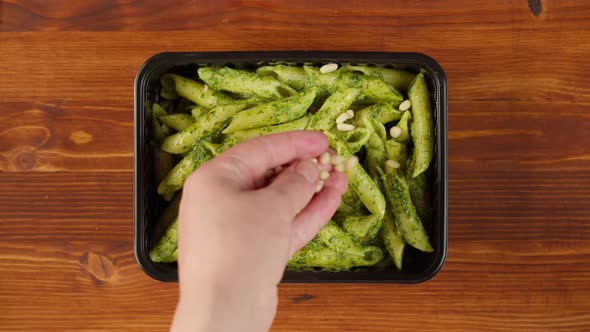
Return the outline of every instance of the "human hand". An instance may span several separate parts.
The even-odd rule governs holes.
[[[333,215],[347,186],[346,177],[342,173],[332,172],[319,193],[315,193],[320,175],[320,166],[312,159],[329,150],[327,138],[319,132],[299,131],[266,136],[248,141],[230,149],[201,166],[185,182],[179,214],[179,266],[180,298],[171,331],[267,331],[271,326],[277,307],[277,285],[281,279],[289,257],[313,238],[320,229]],[[268,171],[283,165],[288,165],[267,185],[261,186]]]

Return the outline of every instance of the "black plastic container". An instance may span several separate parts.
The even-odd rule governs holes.
[[[447,250],[447,84],[445,73],[434,59],[419,53],[288,51],[257,52],[192,52],[160,53],[147,60],[140,69],[135,80],[135,136],[134,223],[134,245],[137,262],[148,275],[160,281],[177,281],[177,264],[153,263],[148,257],[149,250],[158,239],[154,235],[158,218],[163,209],[165,202],[156,194],[157,184],[153,183],[152,154],[149,144],[149,135],[150,127],[145,111],[145,101],[154,99],[158,95],[159,77],[166,72],[173,71],[195,77],[197,64],[229,64],[239,67],[254,67],[261,63],[276,62],[286,62],[300,65],[304,63],[323,64],[333,62],[344,64],[370,64],[391,66],[425,74],[431,95],[435,124],[435,145],[434,168],[432,182],[435,216],[429,235],[434,249],[434,253],[424,253],[408,248],[405,255],[403,271],[398,271],[394,268],[387,270],[371,270],[348,272],[286,272],[283,278],[283,282],[362,282],[385,283],[418,283],[432,278],[441,268],[445,261]]]

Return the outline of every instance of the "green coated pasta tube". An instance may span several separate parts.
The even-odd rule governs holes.
[[[231,120],[235,114],[249,106],[246,100],[238,103],[218,106],[212,109],[190,126],[181,131],[166,138],[162,144],[162,150],[175,154],[181,154],[190,151],[194,143],[200,139],[207,137],[212,137],[218,135]]]
[[[221,144],[218,144],[207,141],[202,141],[203,146],[214,156],[215,156],[219,155],[220,151]]]
[[[290,86],[299,91],[303,90],[306,84],[307,76],[304,69],[301,67],[290,66],[284,65],[277,65],[275,66],[264,66],[257,69],[256,73],[260,75],[276,75],[277,79],[282,82]]]
[[[345,89],[343,90],[337,91],[327,98],[323,105],[317,112],[313,114],[306,128],[308,130],[315,130],[328,131],[335,123],[336,118],[341,114],[346,111],[355,100],[359,94],[359,89]]]
[[[358,115],[356,116],[355,123],[357,127],[360,126],[371,129],[371,131],[378,135],[382,140],[385,140],[387,135],[385,127],[382,123],[370,115],[370,113],[360,111]]]
[[[366,146],[366,150],[367,152],[365,164],[369,174],[373,177],[380,175],[379,169],[383,170],[385,168],[385,164],[388,159],[385,143],[377,134],[373,132]]]
[[[164,115],[159,118],[160,122],[173,129],[177,131],[181,131],[195,122],[195,119],[190,115],[183,113],[176,113],[174,114]]]
[[[367,101],[375,103],[380,102],[391,102],[397,105],[402,102],[403,96],[396,90],[390,87],[382,80],[374,77],[370,77],[349,72],[345,72],[340,74],[338,85],[340,89],[347,87],[360,89],[361,93],[359,96],[359,101]]]
[[[172,155],[162,150],[159,147],[155,146],[153,148],[154,172],[155,182],[160,183],[166,176],[171,170],[174,166],[174,163]]]
[[[336,251],[350,251],[356,249],[359,245],[347,234],[334,221],[330,220],[318,233],[318,237],[322,240],[324,244]]]
[[[395,125],[401,129],[401,131],[400,135],[396,138],[394,138],[396,141],[401,143],[406,144],[410,141],[410,124],[412,120],[412,113],[408,111],[404,112],[401,118],[397,124]]]
[[[322,97],[329,94],[333,94],[337,89],[337,83],[339,76],[340,71],[338,70],[328,73],[322,74],[318,68],[313,66],[305,66],[303,67],[306,77],[306,81],[305,88],[318,87],[318,95]]]
[[[216,106],[234,103],[234,99],[221,93],[213,89],[205,88],[205,85],[201,83],[179,75],[167,73],[163,75],[160,79],[162,86],[174,86],[179,95],[205,108],[210,109]]]
[[[372,266],[380,262],[383,258],[383,252],[377,247],[370,246],[364,247],[358,252],[353,253],[345,252],[339,252],[325,246],[317,248],[309,248],[305,247],[295,253],[289,260],[288,267],[291,269],[295,268],[316,267],[323,268],[329,271],[342,271],[349,270],[354,267],[367,266]]]
[[[257,96],[268,99],[280,99],[284,97],[296,94],[298,92],[286,84],[281,82],[273,77],[267,76],[260,76],[255,73],[242,70],[225,67],[202,67],[198,69],[199,77],[210,87],[217,90],[223,90],[247,96]]]
[[[163,236],[165,232],[171,225],[178,215],[179,206],[182,194],[183,193],[179,192],[172,195],[173,197],[168,204],[161,215],[159,217],[156,223],[153,225],[152,234],[154,238],[159,239]]]
[[[291,121],[299,118],[306,114],[307,110],[313,102],[315,98],[317,90],[316,88],[312,88],[300,94],[290,97],[264,104],[242,111],[235,116],[229,126],[223,130],[223,134],[228,134],[243,130],[274,125]]]
[[[337,210],[337,214],[343,214],[347,215],[356,214],[365,214],[366,212],[364,205],[360,200],[360,199],[353,189],[349,186],[343,195],[342,195],[341,199],[341,203]]]
[[[386,203],[383,195],[374,181],[367,173],[360,163],[356,163],[353,167],[346,169],[345,172],[349,182],[349,184],[369,211],[380,218],[383,218]],[[340,155],[346,158],[352,155],[346,144],[328,131],[326,134],[329,140],[331,147]]]
[[[190,111],[191,114],[194,119],[196,120],[198,119],[208,112],[208,110],[202,106],[196,105]]]
[[[357,127],[352,130],[344,132],[332,129],[332,132],[339,137],[342,141],[346,142],[347,145],[351,153],[354,154],[358,152],[367,142],[372,134],[373,134],[373,130],[363,127]]]
[[[389,86],[381,79],[351,72],[342,72],[339,70],[324,74],[321,73],[318,68],[309,66],[304,66],[304,70],[307,76],[306,87],[317,86],[320,90],[318,95],[332,94],[336,91],[348,88],[355,88],[360,90],[359,101],[378,102],[391,102],[397,105],[403,100],[402,95],[394,88]]]
[[[349,254],[362,256],[366,254],[366,250],[372,247],[368,246],[362,246],[356,242],[340,227],[333,221],[331,220],[319,231],[318,236],[326,246],[337,252],[344,252]],[[383,256],[380,249],[376,247],[381,254],[377,262],[381,260]],[[375,217],[379,222],[381,220],[375,216]],[[370,251],[374,253],[374,250]]]
[[[382,219],[375,215],[371,215],[365,216],[349,216],[345,217],[342,226],[345,231],[352,236],[357,240],[362,243],[368,243],[377,237],[378,234],[381,227]]]
[[[403,257],[405,247],[405,243],[400,232],[395,224],[395,219],[391,211],[388,209],[385,214],[383,221],[382,220],[381,236],[386,248],[390,255],[393,261],[395,266],[400,270],[402,269]]]
[[[405,144],[396,141],[392,139],[385,141],[385,147],[387,155],[387,159],[396,161],[400,163],[400,170],[405,172],[407,159],[407,148]]]
[[[149,256],[152,261],[158,263],[169,263],[177,261],[177,251],[178,229],[178,222],[177,217],[166,231],[162,237],[153,248],[149,251]]]
[[[309,121],[310,115],[306,114],[300,118],[295,120],[277,125],[269,126],[246,130],[236,132],[228,136],[223,142],[219,150],[221,152],[225,151],[232,146],[246,140],[260,136],[268,135],[282,132],[298,130],[303,130]]]
[[[377,103],[362,109],[357,112],[356,119],[371,118],[383,124],[389,123],[389,122],[401,119],[403,112],[395,109],[391,103]]]
[[[151,106],[151,112],[152,132],[152,136],[156,142],[160,142],[166,137],[170,134],[169,128],[161,123],[159,119],[161,117],[167,115],[167,113],[165,109],[157,103],[153,103]]]
[[[213,157],[209,150],[202,143],[198,142],[190,152],[174,167],[162,181],[158,187],[158,193],[163,196],[170,193],[173,193],[182,188],[185,180],[194,170]]]
[[[433,118],[428,89],[423,73],[418,74],[408,90],[409,99],[411,103],[413,120],[411,127],[411,134],[414,145],[414,150],[413,159],[415,164],[413,170],[412,177],[416,177],[427,170],[433,157],[434,140],[433,133]]]
[[[380,262],[383,258],[383,253],[380,248],[373,246],[364,247],[357,252],[340,252],[326,246],[315,247],[309,248],[306,246],[294,254],[290,259],[288,263],[288,268],[296,268],[315,267],[324,268],[331,271],[341,271],[348,270],[354,267],[373,266]]]
[[[407,176],[406,176],[408,184],[411,199],[421,220],[428,225],[428,221],[432,220],[433,215],[433,211],[431,197],[430,192],[428,186],[428,172],[424,172],[413,179],[408,172]],[[409,169],[413,169],[412,160],[409,163]]]
[[[405,242],[419,250],[427,252],[432,252],[433,250],[425,230],[413,204],[410,195],[408,185],[405,178],[396,173],[386,173],[382,178],[384,187],[396,219],[396,225],[402,235]]]
[[[161,83],[160,96],[168,100],[176,100],[179,96],[176,90],[174,81],[168,80],[164,80],[160,80]]]
[[[384,68],[379,67],[357,66],[352,66],[343,66],[341,70],[344,71],[361,72],[366,75],[382,79],[386,83],[392,86],[396,89],[402,91],[407,91],[412,81],[416,75],[412,73],[403,70]]]
[[[317,237],[300,250],[293,255],[289,261],[289,266],[296,267],[321,267],[339,270],[349,269],[356,266],[372,266],[383,260],[383,253],[379,247],[369,246],[361,246],[353,241],[335,222],[329,221],[327,225],[323,227]]]

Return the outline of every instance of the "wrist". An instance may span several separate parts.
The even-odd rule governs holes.
[[[261,332],[269,329],[276,311],[277,300],[277,290],[276,285],[270,288],[242,287],[246,285],[238,278],[234,278],[233,282],[227,283],[219,280],[212,282],[198,282],[194,279],[191,279],[190,285],[182,284],[178,303],[171,331],[175,332],[228,331]]]

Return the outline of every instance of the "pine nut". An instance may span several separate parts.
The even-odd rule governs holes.
[[[320,180],[317,185],[315,189],[316,194],[317,193],[321,191],[323,189],[324,185],[324,181],[322,180]]]
[[[398,169],[401,166],[400,163],[394,160],[387,160],[386,162],[386,166],[394,169]]]
[[[331,160],[330,161],[333,165],[342,164],[344,162],[344,158],[342,156],[338,155],[333,155],[335,156],[331,156]]]
[[[350,118],[347,112],[346,112],[339,115],[336,120],[336,123],[339,124],[343,123]]]
[[[331,157],[329,153],[328,152],[324,152],[320,157],[319,162],[320,160],[320,163],[325,165],[330,164],[330,161]]]
[[[408,110],[411,106],[411,104],[410,100],[405,100],[399,105],[399,109],[400,111],[404,111]]]
[[[320,173],[320,179],[322,180],[326,180],[329,176],[330,175],[328,171],[324,170],[323,169]]]
[[[402,131],[401,127],[395,126],[390,129],[390,134],[392,138],[397,138],[401,135]]]
[[[355,127],[355,126],[351,124],[343,123],[337,123],[337,129],[340,131],[350,131],[356,128]]]
[[[359,161],[359,158],[356,156],[352,156],[348,158],[347,158],[345,162],[345,169],[349,170],[353,168]]]
[[[329,73],[334,71],[338,69],[338,64],[334,63],[331,63],[324,65],[320,68],[320,72],[323,74]]]

